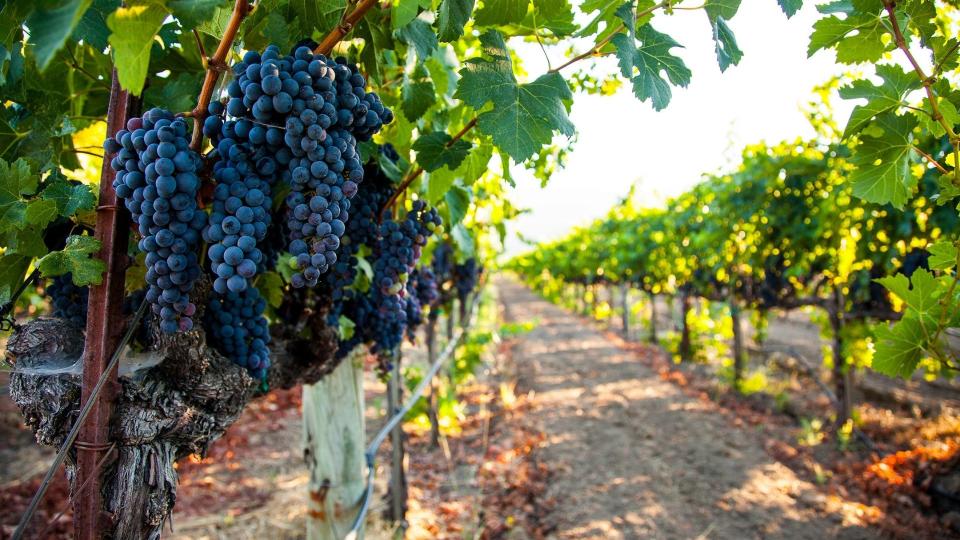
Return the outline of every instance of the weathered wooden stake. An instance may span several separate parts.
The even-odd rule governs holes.
[[[341,540],[350,528],[357,511],[356,505],[365,490],[365,433],[363,377],[363,352],[347,358],[329,375],[316,384],[303,386],[303,420],[304,432],[303,451],[309,474],[308,494],[307,539],[312,540]]]
[[[431,446],[435,448],[439,447],[439,435],[438,400],[438,386],[435,376],[431,381],[431,386],[428,404],[428,416],[431,427]],[[426,325],[425,332],[428,361],[428,365],[432,365],[435,361],[436,357],[436,333],[437,317],[431,314]]]
[[[405,516],[407,505],[407,486],[404,467],[404,441],[403,422],[399,422],[390,432],[391,448],[391,472],[389,492],[390,504],[388,514],[390,520],[398,523],[401,531],[406,530]],[[388,382],[388,416],[395,414],[399,409],[402,403],[402,391],[403,381],[400,367],[401,361],[401,355],[399,351],[394,356],[392,375]]]

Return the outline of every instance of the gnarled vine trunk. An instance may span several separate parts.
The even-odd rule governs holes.
[[[266,390],[261,382],[251,378],[244,370],[207,345],[204,331],[199,329],[170,337],[156,337],[153,349],[163,361],[135,378],[121,376],[109,428],[109,439],[115,450],[103,465],[102,492],[110,537],[121,539],[157,538],[176,501],[177,482],[176,461],[194,453],[202,454],[238,418],[246,404]],[[80,412],[80,376],[75,374],[37,375],[31,371],[61,367],[65,359],[77,359],[85,348],[82,329],[62,319],[39,318],[15,329],[7,344],[7,358],[17,369],[10,378],[10,393],[40,444],[60,447]],[[300,382],[313,383],[336,368],[337,331],[324,325],[325,312],[320,308],[301,324],[309,329],[313,339],[274,337],[268,388],[288,388]],[[72,448],[65,465],[72,492],[76,492],[76,452]]]

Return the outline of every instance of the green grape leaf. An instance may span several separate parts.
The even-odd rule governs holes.
[[[224,8],[233,3],[228,0],[166,0],[166,6],[181,23],[182,28],[189,31],[210,19],[218,8]]]
[[[919,83],[914,75],[908,74],[897,65],[876,65],[877,74],[884,82],[878,86],[867,80],[857,80],[850,85],[839,90],[840,96],[845,99],[867,99],[867,104],[857,106],[853,109],[842,137],[847,138],[859,132],[877,116],[886,112],[895,112],[901,106],[903,98],[911,91],[920,87]]]
[[[475,109],[480,109],[489,101],[493,101],[498,93],[509,91],[511,87],[515,87],[517,83],[513,73],[512,64],[505,42],[501,34],[495,31],[489,31],[480,36],[480,40],[484,53],[490,58],[474,58],[466,61],[465,66],[459,73],[461,77],[454,97],[463,101]]]
[[[341,315],[338,319],[338,332],[340,341],[346,341],[351,339],[355,333],[356,323],[346,316]]]
[[[938,286],[937,279],[929,272],[922,268],[918,268],[909,279],[902,274],[882,278],[875,280],[888,290],[899,297],[913,312],[908,315],[923,318],[931,317],[933,312],[938,306]]]
[[[71,35],[87,9],[93,0],[67,0],[53,4],[44,2],[37,2],[37,6],[26,22],[30,32],[30,42],[34,44],[34,53],[38,67],[42,70],[46,69],[55,55],[64,45],[67,39]]]
[[[115,65],[121,86],[137,96],[141,93],[146,79],[153,42],[168,13],[162,2],[152,0],[147,3],[119,8],[108,17],[107,24],[111,31],[109,42],[113,48]]]
[[[25,195],[32,195],[38,187],[38,176],[32,172],[30,167],[26,160],[21,158],[11,164],[0,159],[0,232],[14,230],[23,230],[29,223],[27,212],[29,203],[21,198]]]
[[[476,247],[475,246],[474,240],[471,234],[462,223],[458,223],[450,228],[450,235],[457,247],[459,252],[464,258],[468,258],[474,256]]]
[[[885,19],[880,2],[875,0],[863,0],[859,2],[850,2],[842,0],[830,5],[826,13],[843,13],[844,18],[833,15],[818,20],[815,24],[808,48],[808,57],[823,49],[835,49],[838,62],[849,64],[865,62],[875,63],[891,45],[885,44],[882,38],[887,31],[884,25]]]
[[[923,111],[915,111],[913,112],[917,118],[921,127],[931,132],[934,137],[942,137],[947,134],[944,126],[938,121],[934,119],[930,113]],[[951,125],[957,125],[960,121],[960,114],[954,104],[945,97],[937,96],[938,110],[945,121]]]
[[[257,279],[256,284],[258,289],[263,295],[271,307],[275,308],[279,308],[283,302],[284,294],[284,285],[283,280],[277,272],[267,272],[260,275]]]
[[[339,21],[341,15],[347,7],[347,0],[289,0],[289,10],[286,17],[288,21],[292,19],[291,14],[299,18],[300,26],[308,36],[313,29],[319,29],[323,32],[333,28]],[[302,37],[301,32],[293,33],[296,39]]]
[[[14,253],[25,256],[32,257],[40,257],[46,255],[49,251],[43,240],[43,229],[32,226],[27,226],[21,230],[10,231],[5,238],[0,237],[0,240],[6,249],[6,253]]]
[[[90,236],[71,235],[67,239],[66,244],[63,250],[50,253],[41,258],[36,264],[43,277],[51,277],[71,273],[75,284],[81,286],[92,284],[100,284],[106,267],[105,262],[92,257],[101,248],[101,243],[97,240]]]
[[[473,150],[461,164],[456,171],[460,176],[461,181],[464,186],[470,186],[488,170],[490,161],[493,153],[493,147],[490,143],[484,144],[481,143]]]
[[[917,125],[914,116],[900,116],[890,113],[884,113],[876,118],[861,134],[861,141],[850,160],[858,168],[850,174],[854,195],[867,201],[882,204],[890,203],[901,210],[915,188],[917,180],[910,171],[911,159],[914,152],[912,143],[911,130]]]
[[[56,218],[58,214],[56,202],[49,200],[37,199],[29,202],[26,206],[24,216],[27,223],[36,227],[42,230],[47,225]]]
[[[487,26],[504,25],[521,22],[526,15],[530,4],[530,0],[485,0],[484,4],[477,12],[475,18],[476,25]]]
[[[5,304],[10,302],[13,294],[20,286],[31,261],[31,257],[15,254],[5,253],[0,256],[0,304]]]
[[[917,319],[909,318],[904,318],[892,326],[878,325],[873,329],[877,340],[876,347],[871,366],[875,370],[883,374],[893,377],[897,376],[907,378],[915,371],[918,364],[925,354],[922,345],[926,340],[921,323]]]
[[[515,160],[519,162],[527,159],[552,141],[554,130],[568,136],[574,135],[574,127],[567,115],[567,110],[564,101],[572,97],[569,88],[558,73],[549,73],[538,78],[534,82],[513,87],[510,92],[496,96],[493,109],[481,114],[478,119],[478,125],[481,131],[491,136],[495,144],[504,150]]]
[[[120,6],[120,0],[93,0],[92,4],[86,11],[78,23],[73,34],[73,39],[78,40],[82,40],[91,45],[98,51],[102,51],[107,47],[110,31],[106,23],[107,16]]]
[[[437,97],[435,88],[433,82],[428,78],[425,70],[422,65],[418,65],[413,74],[408,77],[405,73],[401,94],[401,109],[408,120],[414,121],[420,118],[436,101]]]
[[[798,12],[802,6],[803,0],[778,0],[778,3],[781,9],[788,18],[790,18]]]
[[[928,249],[930,255],[928,262],[931,269],[938,270],[948,270],[953,268],[957,265],[958,251],[958,247],[949,241],[942,240],[931,245]]]
[[[453,185],[446,193],[444,197],[449,214],[449,222],[443,225],[448,228],[460,223],[465,216],[470,204],[471,198],[471,194],[469,190],[457,185]]]
[[[632,80],[635,96],[642,101],[650,99],[655,109],[659,111],[667,106],[671,98],[672,92],[667,81],[677,86],[685,87],[689,84],[692,74],[681,59],[671,53],[671,49],[681,46],[668,35],[659,32],[647,23],[636,33],[636,38],[642,44],[636,48],[632,38],[625,34],[617,34],[612,41],[616,47],[621,74]]]
[[[431,25],[422,19],[418,18],[412,21],[396,32],[397,37],[402,41],[413,47],[419,59],[422,61],[431,56],[438,46],[437,34],[436,36]]]
[[[713,37],[715,44],[715,50],[718,62],[721,72],[725,71],[730,65],[737,65],[742,58],[743,52],[739,49],[734,35],[723,17],[717,17],[713,24]]]
[[[533,3],[533,9],[529,18],[531,26],[546,28],[552,32],[554,36],[562,37],[571,35],[579,29],[574,20],[574,11],[568,0],[538,0]]]
[[[200,92],[204,76],[204,72],[184,72],[162,79],[156,78],[151,80],[151,85],[145,90],[145,98],[155,103],[163,103],[168,110],[191,110],[196,103],[196,97]]]
[[[453,185],[456,180],[456,173],[447,169],[439,169],[429,175],[427,186],[427,192],[426,196],[428,204],[436,205],[445,195]]]
[[[391,12],[391,22],[394,30],[398,30],[416,18],[419,10],[419,4],[418,0],[393,0]]]
[[[741,0],[707,0],[704,5],[704,9],[709,19],[712,23],[721,18],[727,20],[732,19],[738,11],[740,6]]]
[[[451,136],[443,132],[433,132],[419,137],[412,147],[417,153],[417,161],[428,173],[445,166],[452,170],[457,168],[467,155],[472,147],[471,143],[460,139],[454,142]]]
[[[474,8],[475,0],[442,0],[438,12],[438,16],[439,40],[443,42],[450,42],[455,41],[463,35],[464,29],[469,20]]]

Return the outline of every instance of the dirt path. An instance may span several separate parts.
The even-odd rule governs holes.
[[[765,453],[760,434],[735,427],[707,403],[688,396],[637,360],[634,355],[615,346],[585,321],[543,300],[515,282],[500,281],[501,298],[509,321],[540,321],[536,329],[521,338],[513,353],[528,388],[535,393],[528,414],[548,436],[541,458],[554,470],[547,495],[556,498],[556,508],[546,519],[559,538],[632,538],[707,539],[788,538],[792,539],[873,538],[878,536],[861,528],[843,526],[843,518],[814,509],[823,497],[816,488]]]

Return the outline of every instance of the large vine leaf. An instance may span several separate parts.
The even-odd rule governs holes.
[[[892,113],[884,113],[862,131],[860,144],[856,148],[850,161],[858,168],[850,174],[854,195],[868,201],[880,204],[890,203],[899,209],[903,208],[908,198],[915,188],[917,180],[910,170],[914,150],[911,132],[916,125],[914,116],[898,116]]]
[[[680,58],[671,53],[671,49],[681,46],[668,35],[658,32],[649,24],[645,24],[634,34],[617,34],[612,41],[616,47],[621,74],[631,80],[636,97],[642,101],[650,100],[655,110],[661,110],[669,104],[672,94],[668,81],[675,86],[686,87],[691,79],[691,72]],[[635,41],[639,41],[640,47],[635,45]]]
[[[15,254],[6,253],[0,256],[0,304],[7,304],[11,299],[13,294],[20,286],[31,261],[31,257]]]
[[[456,169],[468,154],[472,146],[469,142],[459,139],[454,142],[451,136],[443,132],[433,132],[419,137],[412,147],[417,153],[417,160],[427,173],[445,166],[451,169]]]
[[[218,8],[224,8],[233,3],[229,0],[166,0],[167,7],[180,22],[185,30],[189,30],[210,19]]]
[[[37,64],[41,70],[46,69],[55,55],[64,45],[67,39],[71,35],[87,9],[93,0],[68,0],[54,4],[42,2],[37,2],[38,6],[28,18],[26,22],[30,30],[30,41],[34,46],[34,53]]]
[[[402,41],[413,47],[419,59],[423,61],[431,56],[438,46],[438,39],[431,25],[420,17],[412,21],[396,32],[397,37]]]
[[[37,262],[37,266],[44,277],[52,277],[72,273],[73,281],[76,285],[81,286],[92,284],[100,284],[106,267],[105,263],[92,256],[101,248],[101,243],[90,236],[72,235],[67,238],[66,244],[63,250],[50,253],[44,256]]]
[[[815,22],[808,49],[808,57],[823,49],[836,49],[837,61],[848,64],[864,62],[877,62],[885,51],[894,45],[884,43],[883,36],[887,31],[884,24],[885,18],[882,12],[883,6],[880,0],[840,0],[836,2],[819,7],[821,12],[833,14]]]
[[[572,100],[572,93],[563,78],[557,73],[549,73],[528,84],[519,84],[512,73],[512,64],[503,38],[498,32],[489,31],[480,38],[485,52],[490,58],[470,59],[460,73],[461,79],[455,96],[478,110],[488,103],[493,103],[492,109],[484,112],[478,117],[478,125],[481,131],[491,136],[494,143],[518,162],[526,160],[551,141],[555,130],[570,137],[574,132],[574,127],[567,115],[566,101]]]
[[[162,2],[152,0],[148,2],[119,8],[108,17],[107,24],[111,31],[109,42],[113,48],[115,65],[121,86],[137,96],[141,93],[146,79],[153,42],[165,19],[169,14]]]
[[[839,89],[840,96],[846,99],[866,99],[868,103],[854,107],[843,134],[845,138],[860,132],[874,117],[887,112],[895,112],[902,105],[905,95],[920,86],[915,76],[908,74],[899,66],[883,64],[876,67],[877,74],[884,82],[880,85],[875,85],[868,80],[856,80],[849,86]]]
[[[463,34],[464,28],[469,20],[475,5],[475,0],[442,0],[438,12],[437,20],[439,29],[438,36],[440,41],[445,42],[450,42],[459,39]]]
[[[524,18],[529,8],[530,0],[485,0],[483,6],[476,12],[475,21],[477,25],[483,26],[504,25],[521,22]]]

